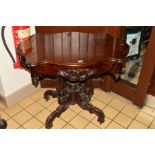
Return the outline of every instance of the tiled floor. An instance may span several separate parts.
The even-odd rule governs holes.
[[[94,94],[92,100],[92,104],[102,109],[105,114],[106,118],[104,123],[100,125],[97,121],[97,117],[95,115],[83,110],[76,105],[71,105],[69,109],[61,115],[61,117],[55,119],[53,129],[63,128],[64,129],[122,129],[146,129],[151,128],[151,129],[155,128],[155,101],[153,105],[151,100],[141,109],[133,104],[128,100],[112,92],[107,93],[99,89],[95,89]],[[44,123],[47,117],[57,106],[57,99],[51,98],[47,103],[43,98],[43,94],[46,89],[42,89],[37,92],[26,98],[19,103],[10,108],[7,108],[0,103],[0,113],[1,117],[7,120],[8,125],[7,129],[45,129]]]

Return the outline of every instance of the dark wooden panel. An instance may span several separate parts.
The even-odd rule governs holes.
[[[80,45],[79,52],[79,60],[88,61],[87,57],[88,59],[88,48],[89,44],[88,46],[89,41],[88,43],[89,38],[87,37],[89,37],[89,33],[80,33],[79,44]]]
[[[66,33],[63,33],[62,36],[62,51],[63,49],[62,53],[63,51],[63,56],[64,60],[68,61],[69,60],[70,62],[70,57],[71,53],[70,55],[71,51],[71,47],[70,49],[71,45],[71,38],[67,36],[70,34]]]
[[[45,42],[51,42],[51,44],[45,44],[45,55],[47,55],[47,57],[54,57],[54,51],[53,53],[54,49],[54,36],[50,36],[46,35],[45,38]]]
[[[154,96],[155,96],[155,69],[150,83],[150,84],[149,88],[148,93]]]
[[[123,27],[119,26],[36,26],[36,32],[39,33],[48,34],[62,32],[85,32],[89,33],[90,32],[94,33],[101,32],[105,32],[109,34],[113,37],[117,38],[121,38],[122,37]]]
[[[136,87],[135,85],[123,80],[120,81],[116,83],[113,83],[112,86],[112,91],[113,91],[128,99],[132,101],[135,95]]]
[[[62,54],[62,34],[60,33],[56,33],[58,34],[54,34],[54,46],[53,44],[54,48],[54,52],[53,50],[54,54],[54,61],[59,61],[60,58]]]
[[[80,33],[78,32],[72,32],[71,35],[71,61],[69,62],[78,62],[79,54],[79,48],[80,50],[79,41],[79,37]]]

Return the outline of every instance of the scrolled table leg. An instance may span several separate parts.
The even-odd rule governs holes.
[[[53,90],[46,91],[44,95],[45,99],[48,99],[49,96],[56,97],[58,98],[58,101],[59,105],[55,111],[54,111],[47,117],[45,125],[46,128],[49,129],[52,127],[53,127],[53,122],[56,117],[60,117],[60,116],[63,112],[67,110],[70,104],[69,99],[71,92],[69,85],[66,84],[64,88],[64,89],[57,91],[51,91]]]
[[[104,123],[105,117],[104,113],[103,112],[103,111],[98,108],[94,106],[90,103],[89,103],[91,99],[93,92],[92,94],[93,90],[90,88],[86,87],[86,85],[84,84],[82,85],[81,85],[79,93],[78,105],[83,109],[88,111],[92,114],[93,113],[97,115],[98,117],[98,122],[100,122],[100,124]]]
[[[45,125],[46,128],[49,129],[53,127],[53,122],[56,117],[60,117],[61,114],[68,109],[68,106],[59,105],[59,107],[56,107],[58,108],[54,111],[47,117]]]

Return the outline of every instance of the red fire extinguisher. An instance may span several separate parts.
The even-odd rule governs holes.
[[[25,41],[30,39],[30,26],[12,26],[13,36],[15,48],[16,49],[21,42]],[[16,63],[14,63],[14,68],[20,68],[21,69],[22,68],[20,64],[20,61],[17,54],[16,55]]]

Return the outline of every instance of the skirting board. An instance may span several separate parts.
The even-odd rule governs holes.
[[[10,107],[19,102],[23,99],[29,96],[40,89],[40,86],[39,86],[36,88],[31,84],[28,85],[22,88],[10,95],[5,97],[5,96],[0,95],[0,97],[3,103],[6,107]]]

